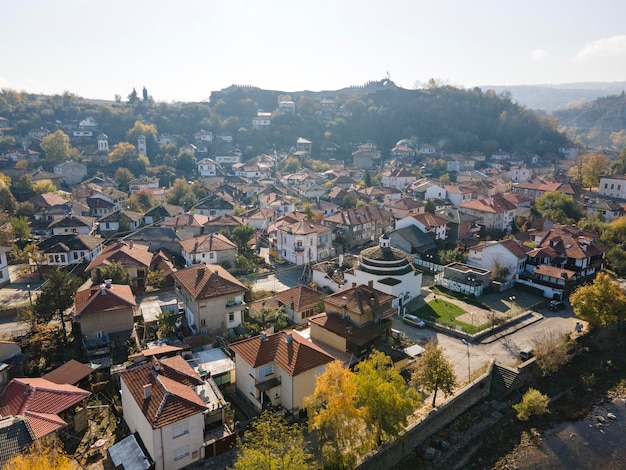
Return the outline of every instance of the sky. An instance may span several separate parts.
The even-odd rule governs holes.
[[[626,3],[622,0],[526,0],[522,2],[487,0],[178,0],[108,0],[104,1],[66,0],[5,0],[0,11],[0,87],[33,93],[60,94],[67,91],[86,98],[113,99],[117,93],[125,100],[134,87],[140,95],[143,86],[156,101],[204,101],[214,91],[236,84],[281,91],[334,90],[385,78],[387,74],[400,87],[411,89],[422,86],[430,79],[462,88],[491,85],[558,84],[588,81],[626,81]]]

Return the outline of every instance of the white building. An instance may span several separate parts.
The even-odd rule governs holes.
[[[8,266],[7,253],[13,250],[9,247],[0,246],[0,286],[6,285],[6,284],[10,283],[10,279]]]
[[[332,245],[332,236],[331,229],[325,226],[308,220],[304,220],[288,224],[284,224],[277,228],[277,252],[280,257],[288,261],[297,265],[301,265],[325,259],[330,256]]]
[[[601,196],[623,199],[626,199],[626,175],[614,175],[610,176],[602,177],[601,176],[598,190]]]
[[[390,246],[390,241],[388,235],[383,235],[379,240],[379,246],[366,249],[361,252],[358,268],[344,271],[345,287],[364,284],[395,297],[391,305],[397,309],[399,314],[403,314],[402,306],[420,295],[422,284],[422,272],[415,269],[408,259],[408,254]]]
[[[217,176],[217,163],[213,160],[209,158],[205,158],[197,162],[197,169],[200,176],[204,177],[208,177]]]

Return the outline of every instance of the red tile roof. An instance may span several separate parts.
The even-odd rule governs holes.
[[[76,315],[81,315],[106,311],[120,308],[137,306],[134,296],[129,285],[125,285],[111,284],[110,287],[103,287],[104,285],[93,287],[76,293],[75,300],[75,309]]]
[[[209,217],[205,215],[199,214],[185,213],[159,223],[160,226],[167,227],[177,228],[186,227],[201,227],[209,221]]]
[[[242,293],[248,289],[244,285],[219,265],[210,265],[200,264],[173,273],[176,283],[186,290],[193,299],[216,297],[226,295]]]
[[[182,365],[175,361],[171,361],[168,366],[164,367],[164,360],[159,361],[155,360],[153,362],[129,369],[120,373],[121,380],[125,383],[134,399],[142,411],[149,424],[155,429],[171,424],[196,414],[204,412],[208,407],[191,387],[202,382],[198,379],[194,380],[190,377],[172,367]],[[149,398],[144,398],[144,388],[148,384],[150,388]],[[186,378],[185,383],[178,380],[181,376]]]
[[[511,211],[516,209],[515,205],[500,196],[494,196],[481,199],[468,201],[459,205],[459,208],[463,208],[470,209],[482,212],[493,213],[502,213],[507,211]]]
[[[154,255],[148,251],[149,247],[147,245],[135,244],[131,242],[121,241],[108,246],[95,258],[91,261],[86,270],[89,271],[99,266],[105,266],[116,262],[121,264],[124,268],[137,267],[149,267]]]
[[[268,363],[273,362],[292,376],[296,376],[311,369],[316,368],[333,361],[334,358],[293,330],[285,330],[263,337],[259,336],[240,341],[229,345],[246,363],[255,368]]]
[[[316,315],[309,318],[309,322],[317,325],[359,346],[364,346],[369,344],[384,334],[385,330],[379,325],[373,322],[369,322],[361,327],[357,326],[348,319],[344,319],[339,313],[330,312]]]
[[[56,415],[79,403],[91,395],[92,393],[67,384],[57,384],[43,378],[19,378],[11,380],[0,396],[0,407],[3,415],[23,415],[27,416],[36,436],[40,437],[64,426],[66,423]]]

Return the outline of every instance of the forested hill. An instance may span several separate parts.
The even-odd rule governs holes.
[[[594,101],[554,112],[553,115],[557,118],[562,129],[573,140],[580,140],[583,144],[594,147],[607,147],[619,150],[626,147],[626,93],[618,94],[599,98]]]
[[[467,90],[435,85],[426,90],[409,90],[398,87],[389,80],[372,81],[363,86],[345,88],[337,91],[287,93],[248,87],[233,86],[211,94],[210,102],[169,104],[156,102],[152,99],[99,103],[81,98],[68,92],[62,95],[43,96],[3,89],[0,93],[0,116],[8,120],[13,128],[0,139],[0,152],[15,146],[20,137],[41,126],[53,132],[58,128],[69,129],[88,117],[93,117],[109,138],[111,145],[128,139],[127,132],[137,120],[154,126],[155,133],[173,135],[178,145],[193,141],[193,134],[203,129],[216,135],[229,133],[246,158],[275,149],[288,149],[294,146],[297,138],[303,137],[313,142],[314,154],[324,142],[331,142],[339,148],[338,158],[349,158],[356,145],[369,141],[375,143],[383,153],[389,152],[400,139],[410,139],[418,145],[429,143],[444,151],[481,151],[487,153],[500,149],[512,152],[532,152],[540,155],[555,154],[567,141],[565,135],[558,132],[556,121],[519,106],[510,99],[510,95],[477,89]],[[254,128],[252,120],[260,109],[272,113],[271,126]],[[295,114],[277,112],[278,101],[290,99],[296,103]],[[156,140],[149,140],[148,154],[155,153]]]
[[[274,137],[288,143],[301,136],[318,143],[327,139],[341,146],[373,140],[382,149],[391,149],[397,141],[403,138],[415,138],[418,143],[428,143],[447,151],[477,151],[490,152],[500,149],[519,152],[554,153],[567,142],[567,138],[556,130],[556,122],[513,103],[508,94],[498,95],[494,92],[477,89],[465,90],[447,86],[435,87],[425,90],[408,90],[397,87],[389,80],[369,83],[363,87],[351,87],[336,91],[287,93],[263,90],[258,88],[233,86],[211,94],[211,108],[223,119],[229,116],[237,116],[242,124],[248,123],[251,115],[258,110],[273,112],[281,99],[293,100],[297,106],[295,115],[275,115],[271,118]],[[332,100],[341,112],[329,119],[315,119],[322,113],[321,99]]]

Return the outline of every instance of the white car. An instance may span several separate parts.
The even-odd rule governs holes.
[[[402,321],[406,324],[407,324],[421,328],[424,328],[426,325],[424,321],[418,317],[414,315],[409,314],[405,314],[402,319]]]

